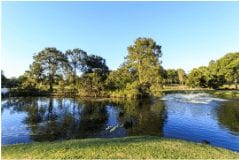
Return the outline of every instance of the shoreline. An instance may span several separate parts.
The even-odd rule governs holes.
[[[191,88],[187,89],[163,89],[160,96],[153,96],[138,98],[131,97],[113,96],[96,96],[98,97],[92,96],[80,96],[78,93],[69,91],[67,92],[50,92],[46,91],[30,90],[19,90],[17,89],[11,90],[7,93],[1,93],[2,98],[13,97],[38,97],[42,97],[46,96],[51,97],[57,97],[61,98],[65,97],[74,98],[93,99],[99,99],[97,100],[106,99],[110,99],[114,98],[121,99],[139,99],[150,98],[154,97],[159,98],[163,96],[168,93],[174,93],[193,92],[205,92],[209,93],[213,95],[221,96],[234,97],[239,98],[239,90],[227,89],[218,89],[218,90],[198,88]]]

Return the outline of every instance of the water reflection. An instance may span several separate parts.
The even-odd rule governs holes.
[[[152,100],[140,100],[142,101],[130,100],[125,101],[119,100],[95,101],[72,99],[62,98],[64,99],[46,98],[39,97],[41,98],[11,98],[3,100],[2,105],[3,129],[3,135],[2,139],[4,144],[15,143],[21,142],[21,137],[15,132],[19,132],[20,128],[14,125],[10,126],[6,125],[10,122],[13,122],[11,118],[22,113],[26,113],[17,120],[22,124],[26,126],[26,129],[24,135],[29,137],[29,142],[33,141],[49,141],[67,139],[76,138],[99,137],[120,137],[129,135],[162,135],[163,121],[163,106],[162,102],[158,103]],[[110,125],[117,125],[113,132],[105,129]],[[18,140],[17,142],[9,141],[7,137],[11,136]],[[28,142],[24,138],[24,142]]]
[[[12,98],[2,99],[2,144],[27,143],[34,141],[50,141],[68,139],[95,137],[120,137],[142,135],[153,135],[181,139],[198,142],[206,141],[213,145],[223,147],[237,151],[239,151],[239,107],[238,109],[239,100],[221,99],[209,96],[208,94],[186,95],[173,94],[165,96],[164,100],[156,99],[130,100],[117,99],[105,100],[88,100],[65,98],[30,97],[18,98]]]
[[[85,101],[83,102],[84,106],[83,109],[80,115],[80,123],[78,131],[79,131],[79,136],[74,138],[77,138],[93,136],[99,134],[100,131],[104,129],[106,123],[109,115],[108,115],[105,102],[97,102],[89,101]]]
[[[218,118],[221,125],[227,128],[233,132],[235,134],[239,134],[239,102],[235,100],[232,100],[232,101],[222,104],[222,105],[218,110]]]
[[[74,99],[75,100],[67,100],[59,99],[53,100],[52,98],[48,100],[48,105],[40,105],[46,110],[36,110],[35,109],[36,113],[32,112],[33,110],[27,110],[28,115],[27,120],[40,119],[40,121],[30,121],[31,123],[27,125],[31,128],[31,139],[35,141],[50,141],[62,139],[81,138],[91,137],[99,132],[103,127],[108,117],[106,109],[104,103],[97,103],[85,102],[82,104]],[[38,104],[35,108],[39,107]]]
[[[162,101],[149,99],[147,99],[142,100],[135,100],[127,101],[123,102],[119,101],[113,104],[121,108],[121,110],[119,113],[119,120],[128,131],[128,135],[130,136],[143,135],[155,135],[162,136],[163,134],[162,130],[164,122],[165,117],[164,110],[164,106]]]

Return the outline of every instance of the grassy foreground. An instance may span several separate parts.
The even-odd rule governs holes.
[[[2,146],[2,159],[40,159],[44,158],[47,159],[51,159],[88,158],[155,158],[201,158],[205,159],[216,158],[225,158],[230,159],[234,158],[239,159],[239,153],[234,152],[220,148],[212,147],[208,145],[204,144],[187,142],[181,140],[167,139],[156,137],[128,137],[124,138],[116,138],[106,139],[102,138],[75,140],[71,140],[55,142],[45,142],[29,144],[22,144],[7,146]]]

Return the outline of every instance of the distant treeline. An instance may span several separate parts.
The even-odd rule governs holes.
[[[9,79],[5,77],[3,71],[1,73],[2,87],[13,88],[21,90],[32,90],[63,93],[66,92],[73,92],[77,95],[81,96],[108,97],[131,97],[133,98],[149,96],[156,96],[160,95],[162,90],[165,85],[186,85],[190,87],[212,88],[217,89],[225,84],[235,84],[236,90],[239,77],[239,52],[226,54],[225,56],[215,61],[210,61],[209,65],[195,68],[187,75],[183,69],[164,69],[162,66],[162,62],[160,59],[162,55],[161,48],[152,38],[138,38],[134,43],[128,47],[128,54],[125,58],[125,60],[117,70],[110,70],[106,64],[106,60],[102,57],[95,55],[89,55],[86,51],[77,48],[72,50],[68,50],[64,53],[55,48],[46,48],[33,56],[33,62],[25,73],[17,78],[13,78]]]

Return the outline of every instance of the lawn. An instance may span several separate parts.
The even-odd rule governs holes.
[[[239,90],[220,90],[216,91],[218,90],[214,91],[213,90],[212,94],[220,96],[230,97],[239,98]]]
[[[216,158],[219,159],[223,158],[230,159],[239,159],[239,153],[220,148],[210,146],[205,144],[188,142],[180,140],[160,138],[161,137],[153,137],[137,137],[115,138],[106,139],[102,138],[85,139],[77,140],[70,140],[54,142],[43,142],[28,144],[22,144],[2,146],[2,158],[7,159],[43,159],[41,158],[50,159],[64,159],[93,158],[135,158],[148,158],[165,158],[169,159],[178,158],[183,158],[212,159]]]

